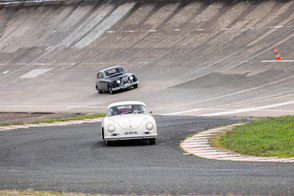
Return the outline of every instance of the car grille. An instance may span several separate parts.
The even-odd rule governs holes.
[[[123,77],[121,81],[122,81],[122,85],[123,84],[129,83],[129,81],[128,77]]]

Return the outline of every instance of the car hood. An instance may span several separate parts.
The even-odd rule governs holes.
[[[114,81],[121,80],[125,77],[128,77],[132,75],[128,73],[124,73],[126,74],[122,74],[117,76],[111,77],[109,77],[107,78],[113,82]]]
[[[142,123],[146,122],[149,116],[150,115],[140,114],[125,114],[127,115],[123,115],[115,116],[111,117],[111,121],[112,121],[122,128],[122,129],[129,130],[135,129],[140,127]]]

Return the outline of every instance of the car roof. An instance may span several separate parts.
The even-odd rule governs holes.
[[[144,102],[136,101],[125,101],[123,102],[119,102],[113,103],[108,106],[108,109],[115,106],[128,105],[142,105],[146,107],[146,104],[142,103]]]
[[[107,70],[115,68],[120,68],[121,67],[125,69],[127,69],[125,67],[121,66],[111,66],[113,67],[106,68],[100,71],[101,72],[105,72]]]

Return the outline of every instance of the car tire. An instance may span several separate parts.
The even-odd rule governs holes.
[[[156,139],[154,138],[150,139],[149,140],[150,145],[154,145],[156,143]]]
[[[135,83],[134,88],[138,88],[138,84],[136,84]]]
[[[108,90],[110,94],[113,94],[114,92],[113,93],[112,88],[109,84],[108,86]]]
[[[102,140],[104,140],[104,130],[102,128]]]
[[[111,141],[105,140],[106,145],[108,146],[112,146],[113,145],[113,141]]]
[[[100,87],[96,86],[96,89],[99,95],[100,94],[103,92],[98,88]]]

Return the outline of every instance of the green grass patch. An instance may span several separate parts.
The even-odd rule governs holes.
[[[223,147],[229,150],[234,151],[238,153],[251,155],[255,156],[274,157],[283,157],[285,158],[294,157],[294,116],[282,116],[284,117],[261,119],[252,121],[247,124],[239,126],[231,130],[228,130],[225,134],[218,137],[218,140],[213,142],[214,145]]]
[[[17,196],[21,195],[30,196],[139,196],[139,195],[135,194],[129,194],[125,195],[121,194],[120,195],[100,194],[94,194],[74,193],[59,192],[49,191],[43,191],[25,190],[0,190],[0,196]],[[241,196],[245,195],[247,196],[248,194],[214,194],[212,195],[219,196]],[[171,196],[175,194],[160,194],[156,195],[147,194],[143,195],[140,195],[141,196]],[[176,195],[181,196],[206,196],[208,195],[198,194],[180,195],[176,194]],[[255,194],[250,194],[250,195],[255,196],[259,196]]]
[[[43,120],[30,122],[20,123],[1,123],[0,126],[17,125],[30,124],[47,123],[62,122],[74,120],[79,120],[90,119],[102,117],[105,117],[105,113],[100,113],[98,114],[93,114],[77,116],[68,118],[57,119],[49,120]]]

